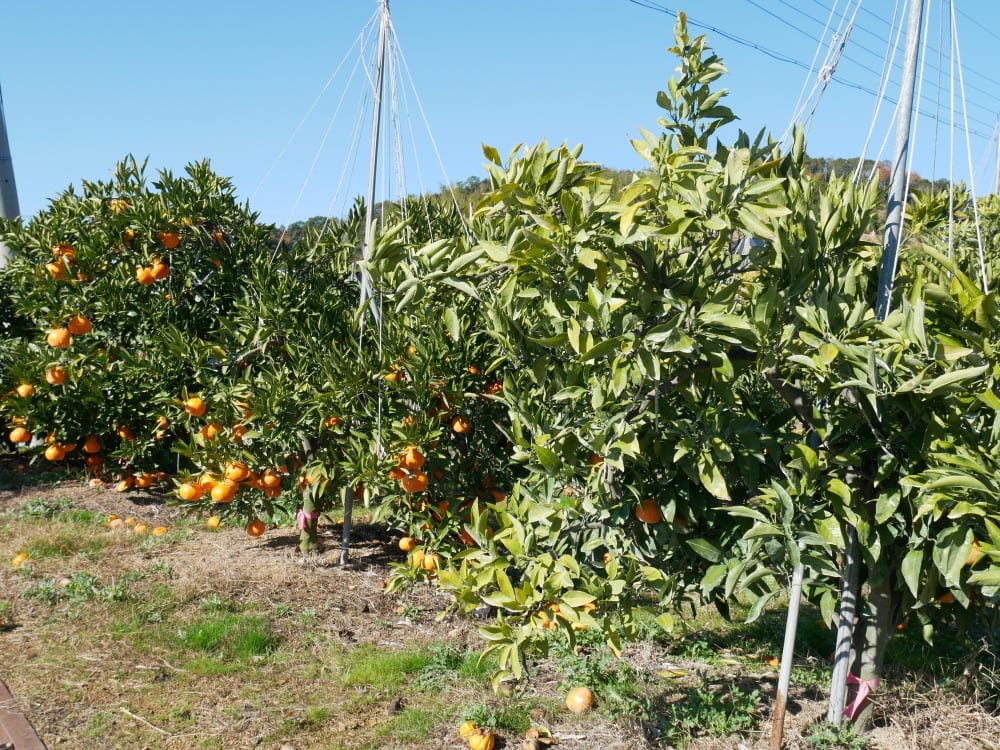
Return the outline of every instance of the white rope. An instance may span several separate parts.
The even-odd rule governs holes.
[[[969,133],[968,110],[965,91],[965,85],[955,13],[954,2],[950,0],[951,24],[954,41],[955,54],[959,75],[959,83],[962,102],[964,127],[970,184],[970,189],[974,218],[974,223],[977,240],[977,250],[982,287],[984,293],[989,291],[989,287],[982,239],[981,226],[974,180],[974,170],[971,158],[972,152]]]
[[[364,33],[363,29],[326,82],[292,133],[287,141],[263,176],[248,200],[251,204],[259,191],[267,181],[279,162],[283,159],[288,149],[295,140],[299,132],[308,120],[329,88],[337,77],[350,56],[362,40]]]
[[[906,175],[904,189],[900,222],[899,237],[902,238],[913,175],[913,162],[916,149],[912,147],[918,140],[917,136],[920,120],[919,116],[912,117],[913,123],[910,139],[911,146],[907,152]],[[917,85],[915,101],[911,112],[919,114],[922,98],[928,36],[925,32],[922,36],[922,48],[920,52],[920,67],[917,77]],[[927,18],[930,12],[929,5],[925,9],[925,19],[923,23],[925,30],[927,27]]]
[[[935,182],[937,174],[937,156],[941,118],[941,101],[943,65],[944,42],[943,3],[939,3],[939,35],[936,96],[935,101],[935,123],[932,154],[931,175],[931,185]]]
[[[819,78],[822,82],[822,87],[805,122],[810,125],[814,118],[820,102],[833,78],[844,52],[853,29],[857,14],[861,6],[859,1],[846,28],[839,29],[833,41],[839,36],[840,42],[830,53],[821,70]]]
[[[902,32],[900,0],[896,0],[893,12],[890,30],[894,26],[897,30],[896,39],[887,41],[887,54],[884,59],[881,79],[876,98],[876,103],[870,123],[869,130],[863,145],[854,177],[855,184],[860,182],[864,167],[883,101],[885,100],[890,77],[890,73],[899,45]],[[883,153],[888,141],[888,128],[885,137],[877,154],[879,157]],[[872,171],[868,177],[869,181],[873,178],[878,166],[879,159],[875,158]]]
[[[333,114],[329,119],[320,142],[314,154],[313,159],[307,171],[294,201],[285,220],[285,228],[280,236],[272,253],[272,258],[276,255],[287,232],[287,226],[298,207],[324,151],[331,132],[347,94],[349,87],[346,87]],[[358,66],[356,65],[349,81],[353,80]]]
[[[779,142],[784,142],[798,121],[801,113],[804,109],[806,103],[815,92],[817,87],[816,64],[820,51],[823,47],[823,41],[827,36],[834,15],[840,0],[835,0],[831,7],[818,43],[815,50],[793,110],[793,114],[787,127]],[[804,95],[811,79],[814,83],[808,97]]]
[[[445,178],[445,182],[456,208],[460,208],[458,202],[451,179],[449,178],[442,158],[436,142],[431,131],[430,125],[420,98],[413,81],[411,73],[404,54],[400,49],[400,58],[402,62],[402,66],[414,95],[422,120],[439,166]],[[471,229],[459,210],[459,215],[466,229],[467,233],[471,235]]]
[[[829,85],[832,81],[846,48],[848,40],[854,27],[855,20],[861,5],[861,0],[857,0],[852,14],[849,3],[845,8],[839,24],[832,36],[821,66],[813,79],[813,85],[808,96],[803,99],[801,92],[789,125],[779,140],[779,144],[786,142],[796,124],[801,122],[806,130],[810,127],[820,103]],[[829,15],[819,44],[803,85],[803,92],[815,68],[816,58],[830,27],[831,20],[836,10],[836,2]],[[812,103],[808,116],[803,116],[811,101]]]
[[[342,164],[341,170],[320,234],[324,234],[328,228],[331,218],[337,214],[338,205],[342,210],[346,208],[345,204],[340,204],[341,199],[346,197],[344,190],[345,185],[351,182],[360,157],[360,145],[363,132],[363,115],[359,114],[355,119],[354,126],[351,133],[346,152],[354,158],[345,158]],[[363,113],[369,101],[368,93],[364,90],[358,109],[358,113]]]

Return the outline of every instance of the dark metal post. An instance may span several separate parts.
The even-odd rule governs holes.
[[[4,114],[2,92],[0,90],[0,218],[9,219],[20,216],[20,211],[10,149]],[[0,241],[0,268],[5,267],[9,254],[9,249]]]

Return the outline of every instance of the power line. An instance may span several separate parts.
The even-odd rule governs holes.
[[[686,19],[690,25],[701,28],[748,48],[759,52],[777,61],[793,65],[807,71],[811,70],[809,65],[800,60],[729,32],[714,25],[696,19],[687,14]],[[858,90],[868,94],[874,98],[878,98],[878,93],[869,86],[836,75],[832,80],[839,85]],[[632,4],[677,18],[679,13],[651,0],[627,0]],[[981,131],[969,128],[968,133],[987,140],[991,136]],[[875,71],[853,59],[844,57],[854,64],[869,72],[881,76]],[[970,117],[969,121],[991,128],[994,123],[988,123],[980,119]],[[926,117],[937,118],[936,114],[918,109],[918,114]],[[899,104],[893,97],[884,96],[884,100],[894,105]],[[887,23],[882,19],[869,11],[869,15],[873,15],[881,21]],[[757,4],[750,0],[746,0],[752,4]],[[813,37],[809,37],[814,41],[819,42]]]
[[[822,42],[774,12],[765,8],[755,0],[745,0],[750,4],[770,16],[795,29],[820,46]],[[884,60],[885,55],[853,40],[848,49],[862,51],[880,61]],[[822,27],[826,26],[824,22],[796,7],[786,0],[776,0],[778,2]],[[868,66],[863,64],[850,54],[844,53],[844,59],[873,75],[881,75]],[[854,29],[867,33],[884,46],[888,45],[888,40],[859,24],[854,24]],[[991,100],[996,98],[994,92],[967,82],[965,86],[967,90],[976,91],[985,95]],[[995,110],[994,105],[986,105],[976,100],[969,99],[970,104],[979,109],[992,114]],[[976,74],[999,87],[1000,83],[981,73]],[[926,64],[934,72],[942,72],[932,61]],[[974,117],[976,122],[986,127],[990,127],[990,123]],[[890,23],[868,10],[868,15],[873,15],[888,26]],[[927,45],[932,54],[939,51],[931,45]],[[895,61],[892,68],[899,70],[901,64]],[[977,72],[964,65],[963,70],[967,72]],[[820,0],[812,1],[823,8]]]

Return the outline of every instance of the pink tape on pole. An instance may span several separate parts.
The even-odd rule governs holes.
[[[304,530],[306,529],[308,520],[314,519],[318,519],[320,515],[319,513],[306,513],[303,509],[299,509],[296,518],[297,525],[299,529]]]
[[[878,688],[880,681],[879,677],[869,680],[863,680],[853,674],[849,673],[846,680],[848,685],[853,684],[857,685],[857,691],[852,701],[844,710],[844,716],[849,719],[853,719],[862,708],[865,702],[873,691]]]

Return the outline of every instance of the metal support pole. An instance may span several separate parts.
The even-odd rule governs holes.
[[[344,520],[342,532],[342,546],[340,558],[340,565],[346,565],[349,561],[349,548],[352,524],[352,519],[353,503],[355,496],[354,487],[348,486],[345,491],[344,508]]]
[[[841,726],[846,700],[847,686],[846,682],[850,663],[851,649],[857,614],[857,597],[860,560],[860,548],[858,542],[856,528],[849,526],[847,532],[845,565],[841,591],[838,625],[831,685],[831,693],[827,721],[835,726]]]
[[[11,219],[20,216],[20,211],[9,143],[4,114],[2,92],[0,90],[0,218]],[[9,257],[9,250],[0,240],[0,269],[5,266]]]
[[[910,131],[913,115],[913,102],[923,15],[923,0],[910,0],[910,7],[901,90],[899,99],[895,148],[887,206],[887,216],[883,250],[881,262],[876,313],[879,320],[885,320],[890,310],[892,289],[897,266],[898,250],[903,224],[903,213],[905,198]]]
[[[371,252],[374,230],[374,209],[375,187],[378,163],[378,149],[381,126],[382,103],[386,50],[389,22],[389,0],[381,0],[382,6],[379,35],[379,44],[374,85],[373,120],[371,134],[369,171],[366,198],[365,236],[362,251],[362,260],[368,262]],[[360,278],[362,308],[372,297],[370,277],[366,268],[362,267]],[[373,302],[370,306],[374,319],[378,322],[381,315]],[[360,321],[360,336],[363,337],[365,320],[363,314]]]
[[[374,200],[378,161],[378,149],[381,126],[382,102],[387,43],[390,23],[389,0],[380,0],[381,4],[378,50],[374,85],[372,130],[371,134],[369,172],[366,199],[365,233],[362,250],[362,261],[367,262],[370,256],[374,232]],[[382,322],[379,310],[373,299],[370,278],[367,267],[362,266],[360,273],[360,306],[362,310],[359,323],[359,347],[363,345],[365,320],[364,306],[368,305],[377,324]],[[353,502],[355,495],[353,486],[347,486],[345,493],[344,520],[340,561],[342,565],[346,565],[349,559],[349,548],[352,525]]]
[[[794,568],[788,606],[785,635],[781,659],[775,706],[772,722],[772,730],[769,750],[780,750],[783,738],[783,729],[792,669],[804,571],[803,563],[799,561]]]

